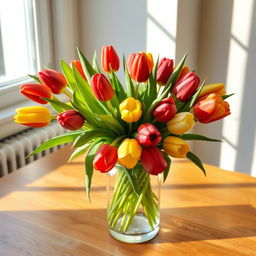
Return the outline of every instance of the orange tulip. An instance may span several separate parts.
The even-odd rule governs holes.
[[[202,98],[194,105],[193,109],[195,117],[197,118],[199,122],[204,123],[209,123],[223,118],[231,114],[230,110],[229,105],[226,101],[223,100],[221,96],[215,93],[212,93]]]
[[[129,57],[127,63],[129,73],[131,78],[136,81],[139,82],[143,82],[147,81],[152,70],[153,64],[153,59],[151,54],[142,52],[140,53],[136,53],[138,54],[132,53]]]
[[[86,81],[87,80],[84,72],[83,69],[81,62],[78,60],[74,60],[70,63],[72,66],[72,63],[83,77]]]

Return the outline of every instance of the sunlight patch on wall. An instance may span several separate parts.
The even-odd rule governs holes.
[[[175,54],[175,45],[176,29],[178,6],[177,0],[171,0],[173,1],[165,0],[161,0],[157,1],[153,0],[148,0],[147,5],[148,16],[147,17],[147,40],[146,38],[147,51],[154,53],[159,53],[160,57],[164,57],[174,58]],[[156,59],[157,57],[155,54],[154,56]]]

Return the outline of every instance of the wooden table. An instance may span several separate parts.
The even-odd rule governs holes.
[[[106,199],[105,186],[106,178],[103,174],[95,173],[93,181],[92,198],[91,204],[86,200],[84,186],[83,158],[78,159],[68,165],[63,162],[68,156],[68,149],[63,149],[58,152],[39,160],[8,176],[0,179],[0,256],[63,256],[72,255],[76,256],[125,255],[147,256],[170,255],[174,256],[185,255],[212,255],[225,256],[256,255],[256,179],[240,173],[225,171],[215,167],[206,165],[208,174],[206,179],[200,171],[189,162],[183,160],[174,162],[167,180],[162,189],[161,212],[161,227],[160,232],[156,238],[144,244],[124,244],[113,239],[108,233],[106,226]]]

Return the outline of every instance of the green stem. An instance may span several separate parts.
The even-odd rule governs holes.
[[[71,99],[72,99],[72,94],[66,89],[63,91],[62,91],[65,95]]]
[[[135,86],[134,94],[136,99],[138,98],[138,94],[140,82],[139,84],[138,82]]]
[[[128,134],[131,135],[132,131],[132,123],[133,122],[129,123],[129,127]]]
[[[107,104],[110,112],[113,117],[116,118],[115,111],[110,101],[107,101]]]

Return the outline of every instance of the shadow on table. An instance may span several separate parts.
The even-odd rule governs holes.
[[[187,207],[166,209],[162,209],[161,214],[161,228],[158,236],[147,243],[167,243],[169,242],[174,243],[188,241],[194,241],[209,240],[233,238],[238,238],[256,236],[256,209],[249,205],[229,205],[227,206],[215,206],[193,207]]]
[[[250,182],[246,182],[242,183],[216,183],[192,184],[184,184],[164,185],[160,188],[163,189],[175,189],[173,190],[180,189],[207,189],[212,188],[216,189],[221,188],[219,189],[226,188],[245,188],[256,187],[256,183]],[[21,191],[84,191],[85,187],[84,186],[80,187],[41,187],[37,186],[29,187],[26,186],[22,187],[16,188],[16,190]],[[106,186],[93,186],[91,190],[96,192],[98,191],[102,191],[106,190]],[[0,194],[1,196],[1,191]]]
[[[150,244],[165,243],[176,243],[183,242],[235,238],[239,238],[256,236],[256,209],[249,205],[229,205],[227,206],[188,207],[176,208],[167,208],[161,209],[161,228],[157,237],[146,243]],[[27,223],[39,225],[43,229],[53,230],[58,232],[83,241],[100,239],[108,244],[110,238],[107,232],[106,225],[106,209],[86,209],[84,210],[62,210],[22,211],[4,211],[0,212],[0,226],[7,225],[8,229],[8,220],[3,216],[8,216],[20,222],[21,227]],[[5,230],[2,228],[2,235],[5,236]],[[99,234],[99,227],[103,227],[102,228]],[[119,243],[114,242],[114,245],[119,245]]]

